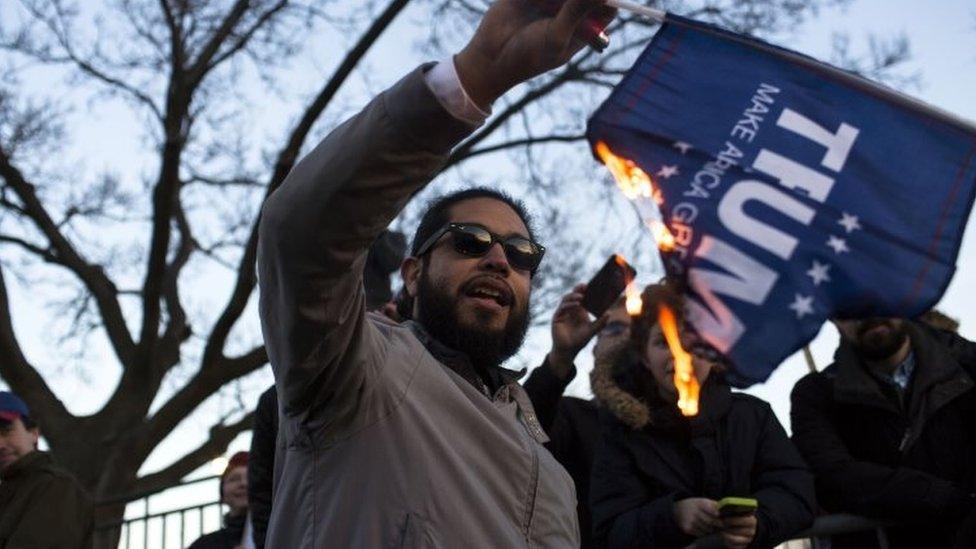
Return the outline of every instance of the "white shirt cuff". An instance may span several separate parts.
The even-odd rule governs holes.
[[[453,117],[476,126],[482,125],[491,113],[483,111],[473,102],[462,85],[452,58],[439,62],[425,74],[425,81],[439,102]]]

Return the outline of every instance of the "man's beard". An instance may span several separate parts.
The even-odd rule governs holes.
[[[458,316],[458,296],[452,296],[432,283],[426,268],[421,268],[417,293],[418,320],[430,335],[441,343],[466,355],[479,372],[498,366],[516,353],[523,343],[528,327],[528,302],[521,305],[514,301],[509,307],[508,317],[505,326],[500,330],[493,330],[480,326],[462,325]],[[476,318],[486,324],[490,318],[489,314],[476,311]]]
[[[895,354],[904,344],[908,337],[908,334],[903,323],[898,323],[882,318],[864,319],[858,326],[856,338],[852,343],[859,356],[866,360],[873,361],[885,360]],[[872,329],[882,325],[887,326],[888,330],[884,332],[869,334]]]

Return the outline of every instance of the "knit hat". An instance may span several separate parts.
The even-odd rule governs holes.
[[[24,401],[15,394],[7,391],[0,391],[0,419],[10,422],[18,418],[22,419],[29,416],[29,411]]]

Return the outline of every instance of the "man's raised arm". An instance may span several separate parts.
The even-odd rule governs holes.
[[[403,207],[409,198],[432,178],[452,147],[474,128],[450,114],[437,98],[451,105],[440,93],[436,98],[420,68],[374,99],[363,111],[336,129],[296,166],[280,188],[268,199],[262,214],[258,260],[262,326],[285,416],[295,416],[311,409],[349,413],[377,368],[382,367],[382,347],[370,343],[376,334],[366,326],[361,278],[367,248]],[[527,0],[496,0],[490,7],[470,43],[454,58],[454,67],[469,100],[483,110],[512,86],[565,63],[583,44],[573,37],[589,11],[599,7],[608,20],[614,13],[604,7],[604,0],[568,0],[554,17],[540,13],[535,2]]]
[[[361,383],[371,363],[363,354],[370,348],[362,340],[365,308],[361,277],[368,247],[404,206],[409,197],[432,178],[453,146],[474,128],[452,116],[440,104],[426,83],[420,68],[371,101],[363,111],[337,128],[297,165],[280,188],[273,193],[264,206],[261,223],[258,267],[261,290],[260,309],[265,339],[287,416],[307,409],[313,404]],[[345,361],[351,368],[339,368]]]

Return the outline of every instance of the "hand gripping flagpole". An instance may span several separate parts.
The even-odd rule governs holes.
[[[635,3],[627,0],[606,0],[606,4],[611,7],[621,10],[629,11],[637,14],[642,15],[659,23],[664,23],[666,16],[666,12]]]

